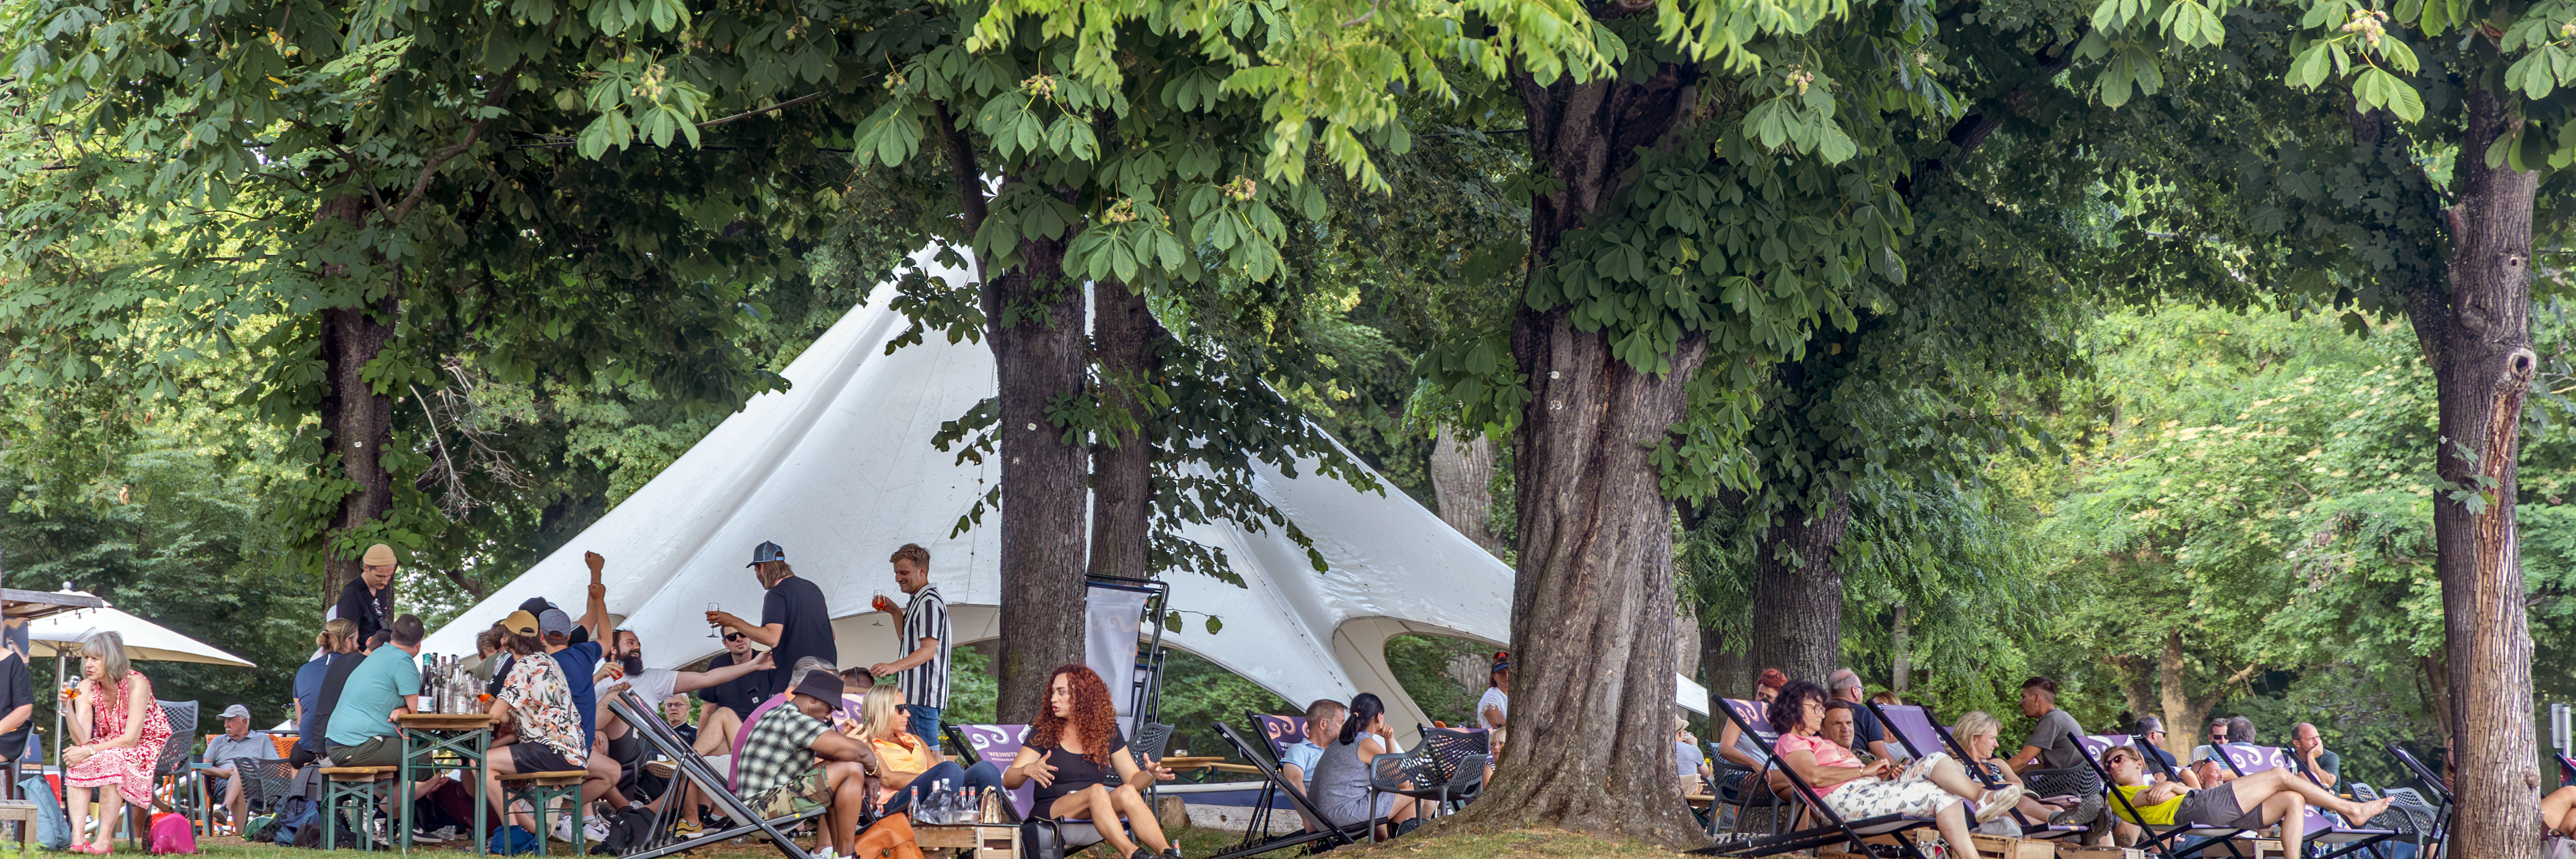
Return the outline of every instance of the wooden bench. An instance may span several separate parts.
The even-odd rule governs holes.
[[[37,817],[37,804],[30,800],[0,800],[0,822],[15,821],[19,823],[18,834],[22,854],[33,855],[32,838],[33,825]]]
[[[504,793],[502,806],[505,812],[513,798],[526,798],[534,810],[537,830],[534,834],[537,854],[543,856],[548,855],[548,809],[556,798],[570,798],[571,806],[559,814],[568,815],[573,822],[570,842],[575,856],[585,854],[585,834],[581,826],[584,818],[580,793],[582,783],[590,774],[587,769],[499,774]]]
[[[341,817],[343,799],[358,799],[351,809],[359,813],[357,826],[361,851],[372,851],[376,840],[367,833],[375,810],[377,784],[394,780],[397,768],[392,766],[335,766],[321,768],[320,773],[326,780],[324,802],[315,824],[323,826],[321,843],[325,850],[336,849],[336,837],[341,827],[335,824]]]

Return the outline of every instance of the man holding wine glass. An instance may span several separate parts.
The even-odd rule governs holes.
[[[897,660],[872,665],[869,672],[878,679],[895,676],[907,704],[907,728],[915,737],[940,737],[940,717],[948,692],[948,672],[951,656],[950,618],[942,596],[928,581],[929,552],[918,544],[904,544],[889,558],[897,585],[911,597],[905,609],[893,612],[890,601],[874,607],[894,615],[900,628],[899,645],[914,648]]]
[[[821,589],[810,581],[796,576],[785,558],[783,548],[772,542],[759,543],[750,564],[766,592],[760,624],[753,624],[722,610],[709,610],[705,617],[711,626],[732,628],[750,641],[769,647],[776,668],[768,673],[764,688],[775,691],[791,688],[788,672],[799,659],[811,656],[837,666],[838,658],[826,599]]]

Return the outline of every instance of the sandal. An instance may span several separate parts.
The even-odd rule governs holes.
[[[2025,789],[2016,785],[2007,786],[1988,791],[1984,798],[1980,799],[1975,819],[1980,824],[1989,822],[2009,812],[2015,808],[2019,799],[2028,794]]]

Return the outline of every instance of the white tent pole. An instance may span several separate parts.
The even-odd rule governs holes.
[[[56,679],[57,687],[54,694],[56,701],[54,725],[54,760],[59,767],[61,760],[64,719],[63,711],[64,701],[60,693],[61,685],[65,676],[65,657],[58,647],[57,652],[57,670]]]

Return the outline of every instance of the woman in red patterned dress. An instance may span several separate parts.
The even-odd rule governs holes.
[[[68,813],[70,828],[77,839],[94,791],[99,805],[99,825],[92,843],[72,845],[70,851],[105,855],[112,850],[115,826],[123,802],[148,808],[153,787],[153,771],[161,751],[172,732],[165,715],[156,702],[148,678],[131,668],[120,634],[111,631],[94,634],[81,646],[83,679],[72,702],[73,713],[66,726],[78,744],[63,750],[62,759],[67,763]]]

